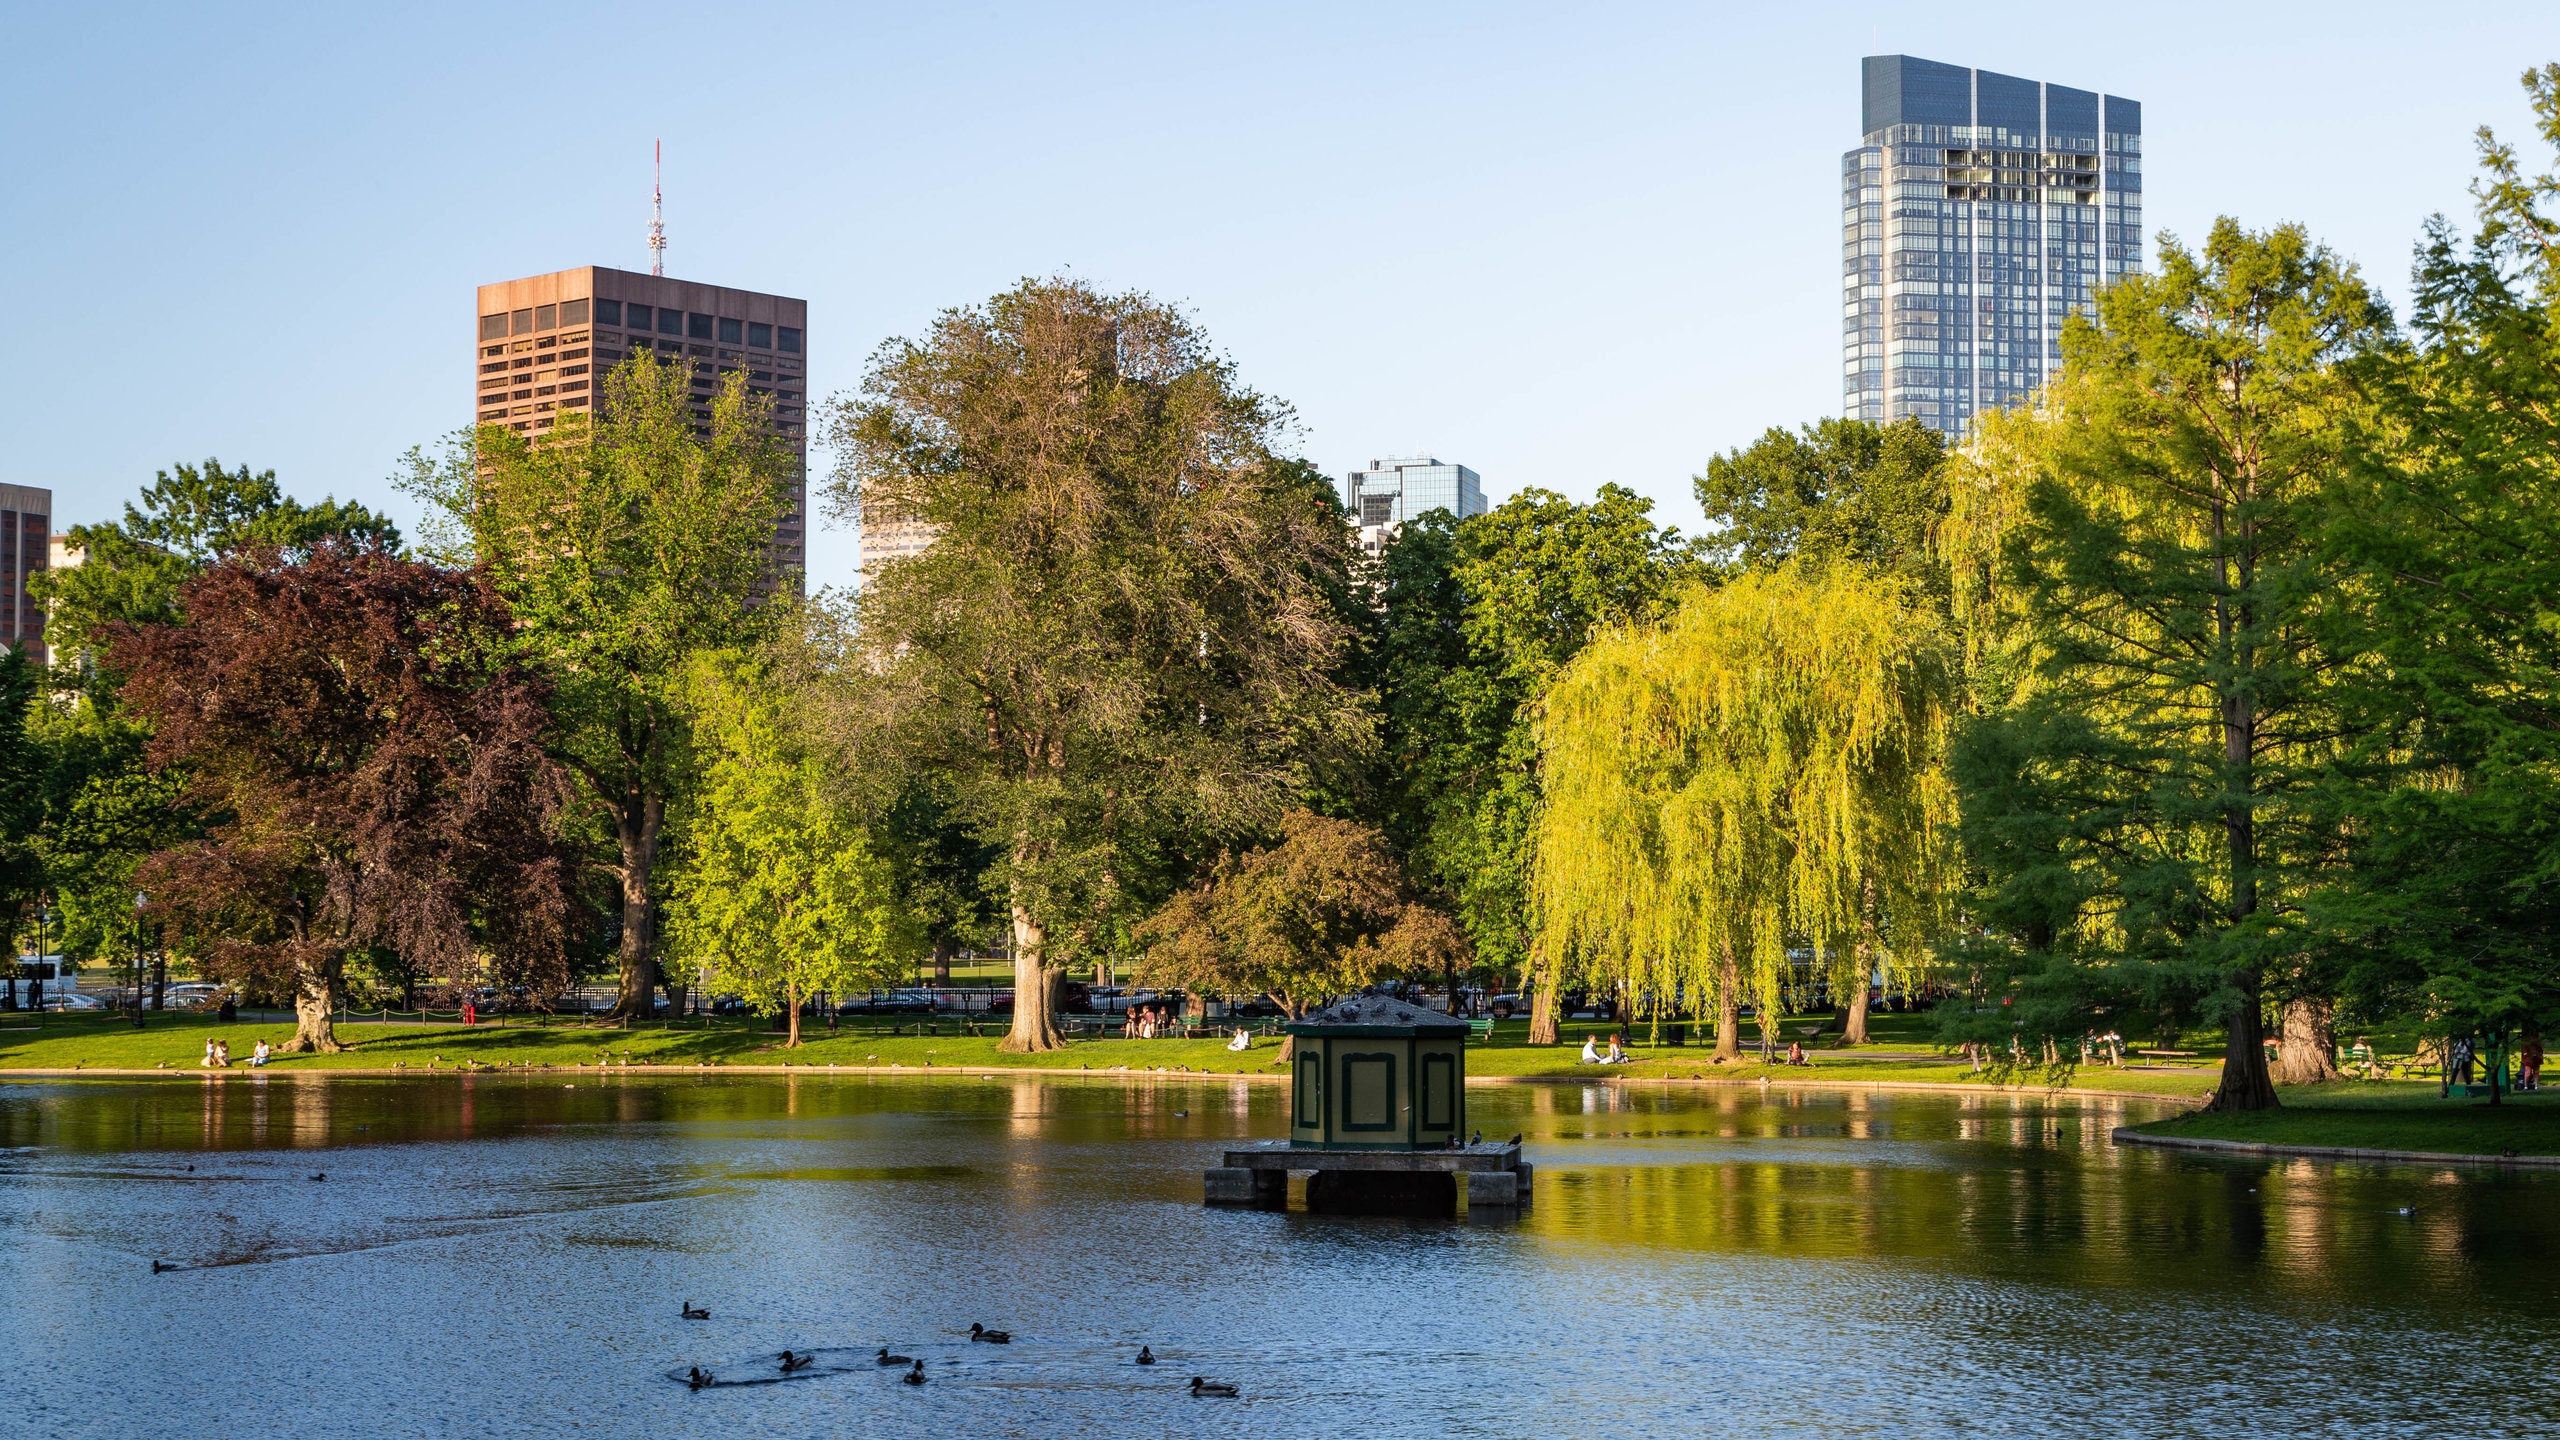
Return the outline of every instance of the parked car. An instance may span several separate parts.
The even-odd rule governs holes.
[[[105,1004],[94,997],[74,992],[56,992],[48,990],[45,997],[45,1008],[54,1011],[94,1011],[106,1008]]]
[[[1108,1000],[1098,1000],[1093,988],[1078,982],[1065,982],[1060,989],[1058,1013],[1079,1015],[1097,1013],[1097,1005],[1107,1004]],[[997,993],[990,1001],[986,1013],[1008,1015],[1013,1013],[1016,995],[1010,991]]]
[[[936,1010],[935,997],[924,991],[899,990],[880,992],[846,1000],[837,1006],[837,1015],[932,1014]]]

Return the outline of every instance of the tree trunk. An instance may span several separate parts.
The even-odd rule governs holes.
[[[1066,1043],[1055,1018],[1055,998],[1060,970],[1045,963],[1045,934],[1017,895],[1012,911],[1015,993],[1012,1027],[997,1049],[1005,1053],[1039,1053],[1063,1048]]]
[[[1737,959],[1729,942],[1723,952],[1716,990],[1716,1040],[1712,1059],[1716,1061],[1738,1061],[1741,1057],[1739,1033],[1739,997],[1740,979]]]
[[[325,967],[298,966],[295,979],[296,1034],[280,1048],[282,1053],[338,1053],[347,1048],[334,1037],[333,1016],[337,996],[339,968],[344,962],[340,960]]]
[[[2305,997],[2289,1001],[2282,1010],[2277,1080],[2284,1084],[2306,1084],[2327,1083],[2343,1078],[2334,1063],[2335,1045],[2330,1006],[2326,1000]]]
[[[2220,1083],[2205,1109],[2212,1111],[2251,1111],[2278,1108],[2279,1104],[2265,1061],[2259,975],[2252,969],[2233,978],[2241,994],[2228,1028],[2225,1065]]]
[[[937,986],[947,986],[951,977],[951,964],[955,948],[948,936],[935,939],[932,949],[932,958],[934,979]]]
[[[1862,877],[1860,933],[1855,949],[1856,974],[1852,1001],[1846,1009],[1842,1043],[1851,1046],[1870,1043],[1868,1028],[1869,991],[1874,977],[1879,949],[1875,924],[1876,888],[1872,874]]]
[[[623,927],[618,952],[618,995],[613,1016],[646,1018],[654,1012],[653,1000],[657,982],[654,938],[653,879],[663,815],[663,800],[651,794],[622,809],[617,826],[621,857]]]
[[[1539,959],[1532,964],[1534,974],[1529,1029],[1526,1043],[1533,1045],[1552,1045],[1558,1043],[1560,1033],[1558,967]]]
[[[1855,987],[1844,1022],[1842,1045],[1847,1046],[1869,1044],[1868,1018],[1869,1014],[1869,988],[1862,975],[1860,983]]]
[[[786,981],[786,1009],[788,1017],[786,1049],[796,1048],[801,1044],[800,1029],[800,993],[795,979]]]

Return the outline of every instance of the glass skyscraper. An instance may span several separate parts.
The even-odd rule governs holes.
[[[1376,554],[1404,522],[1435,509],[1446,509],[1459,520],[1486,513],[1488,508],[1478,474],[1461,464],[1445,463],[1427,455],[1373,459],[1368,469],[1352,471],[1346,478],[1345,498],[1364,550]]]
[[[1895,54],[1864,59],[1862,142],[1843,156],[1844,414],[1879,423],[1913,416],[1951,439],[1961,438],[1976,411],[2020,402],[2059,362],[2059,336],[2068,313],[2089,307],[2095,287],[2142,268],[2141,119],[2137,101]]]

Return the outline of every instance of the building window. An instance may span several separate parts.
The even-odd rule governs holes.
[[[657,333],[668,335],[681,335],[683,331],[683,312],[662,308],[657,313]]]
[[[485,421],[503,419],[507,411],[502,407],[500,408],[480,411],[478,419]]]
[[[512,334],[527,334],[533,331],[533,311],[529,308],[512,311]]]
[[[595,319],[598,324],[619,326],[622,322],[622,304],[619,300],[597,299],[594,303]]]
[[[746,343],[753,348],[766,349],[772,348],[772,326],[768,324],[751,323],[746,326],[747,339]]]
[[[687,318],[687,334],[690,339],[709,340],[713,336],[713,316],[697,313],[690,313]]]
[[[557,328],[557,307],[553,305],[535,306],[535,329],[540,330],[551,330]]]
[[[788,327],[779,327],[777,333],[778,347],[781,351],[798,354],[801,350],[802,331],[796,328]]]
[[[718,339],[720,343],[733,345],[742,343],[743,326],[741,321],[724,317],[718,320]]]
[[[508,333],[508,318],[505,313],[481,316],[480,327],[480,337],[483,341],[504,338]]]
[[[634,303],[626,306],[626,324],[633,330],[646,331],[652,328],[651,307]]]
[[[587,323],[589,315],[589,300],[580,299],[560,303],[559,322],[564,327]]]

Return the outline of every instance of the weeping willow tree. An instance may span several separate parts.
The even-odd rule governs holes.
[[[1717,1059],[1738,1058],[1740,1005],[1775,1014],[1798,946],[1826,969],[1835,995],[1850,995],[1849,1038],[1864,1039],[1868,978],[1880,964],[1906,982],[1944,916],[1944,867],[1953,808],[1941,761],[1957,681],[1940,628],[1903,582],[1851,566],[1794,565],[1693,592],[1665,625],[1618,629],[1587,647],[1548,695],[1542,746],[1546,797],[1532,875],[1544,940],[1567,976],[1622,985],[1657,1015],[1676,1005],[1715,1016]]]

